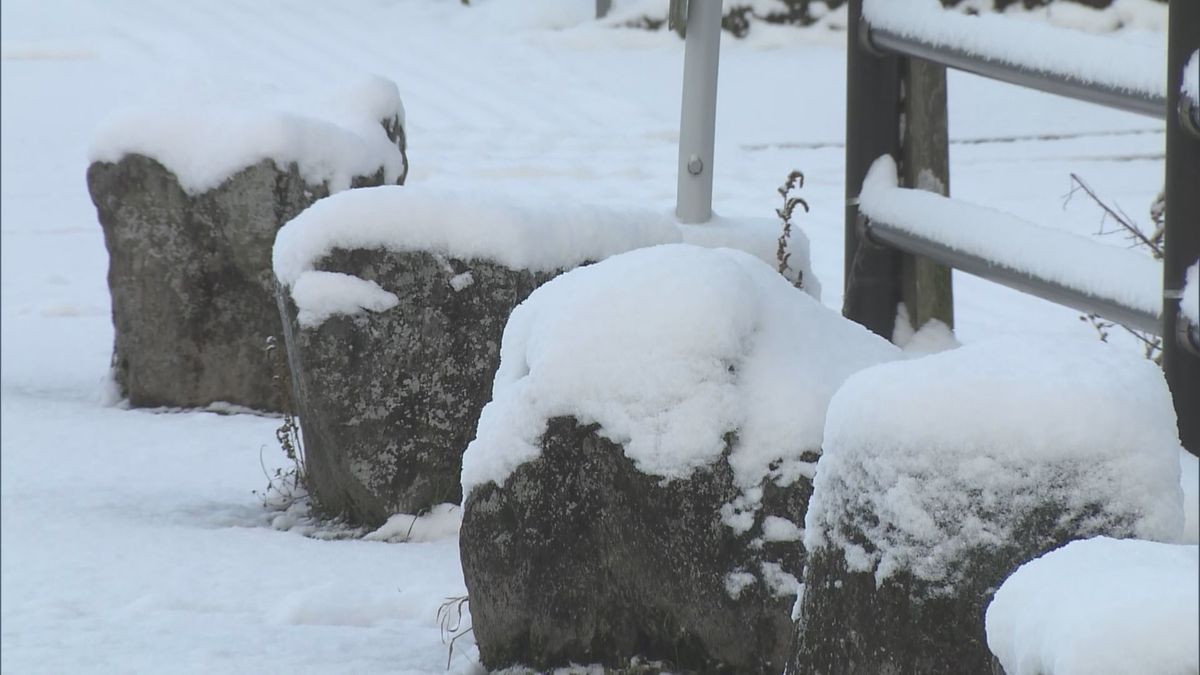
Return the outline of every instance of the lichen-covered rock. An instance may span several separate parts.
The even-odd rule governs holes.
[[[319,202],[286,225],[276,237],[273,262],[307,455],[309,484],[318,507],[359,524],[379,526],[395,513],[420,513],[443,502],[461,502],[461,460],[486,402],[500,358],[501,339],[509,313],[537,287],[563,270],[620,252],[682,237],[675,222],[660,214],[639,214],[581,205],[517,201],[508,196],[440,191],[426,186],[386,187],[348,191]]]
[[[460,544],[476,639],[483,664],[491,669],[522,665],[545,669],[580,663],[623,669],[638,663],[657,663],[668,670],[777,673],[784,665],[805,552],[799,543],[827,401],[842,380],[856,369],[896,357],[895,348],[824,308],[759,260],[738,252],[674,244],[631,252],[564,274],[542,286],[512,314],[506,329],[493,394],[463,461],[464,512]]]
[[[765,480],[754,510],[745,513],[750,528],[739,532],[722,517],[743,496],[727,463],[720,462],[687,478],[668,482],[640,471],[617,444],[602,437],[595,426],[582,426],[567,416],[549,421],[540,457],[519,467],[501,486],[491,482],[472,491],[465,504],[461,540],[462,562],[470,596],[473,630],[483,664],[491,668],[524,665],[546,670],[579,662],[621,669],[637,661],[658,662],[668,669],[701,672],[775,673],[783,667],[792,628],[791,613],[805,556],[793,520],[802,519],[812,482],[803,476],[785,487]]]
[[[1070,541],[1100,535],[1174,541],[1182,527],[1182,495],[1179,485],[1178,443],[1170,397],[1159,370],[1146,361],[1097,343],[1061,344],[999,340],[915,360],[870,368],[851,377],[831,402],[806,525],[804,590],[789,673],[988,673],[994,665],[984,637],[984,612],[996,589],[1019,565]]]
[[[87,181],[109,251],[109,281],[115,334],[113,365],[117,386],[134,407],[200,407],[220,401],[261,410],[283,410],[285,402],[272,384],[272,367],[263,354],[266,339],[281,332],[271,269],[271,249],[278,228],[314,202],[332,192],[330,180],[316,180],[303,162],[280,163],[265,158],[229,172],[229,176],[197,190],[195,174],[211,182],[212,176],[196,170],[210,159],[213,171],[225,171],[225,158],[210,158],[202,145],[162,148],[161,154],[178,163],[187,179],[155,158],[124,148],[146,146],[148,153],[157,146],[124,127],[110,131],[92,152],[102,158],[88,168]],[[378,166],[374,173],[350,176],[347,187],[361,187],[403,178],[405,171]],[[399,112],[383,122],[398,167],[402,164],[404,140],[402,119]]]
[[[313,305],[300,309],[292,294],[305,288],[279,286],[278,311],[283,314],[285,335],[302,428],[310,492],[321,509],[357,523],[378,526],[394,513],[419,513],[439,503],[460,503],[461,454],[471,439],[481,409],[490,398],[491,380],[498,365],[501,337],[510,311],[552,274],[513,269],[485,260],[462,260],[426,252],[398,252],[375,248],[366,250],[335,249],[315,263],[317,272],[331,272],[370,282],[392,298],[370,308],[372,294],[347,308]],[[327,295],[344,301],[347,289],[333,289]]]

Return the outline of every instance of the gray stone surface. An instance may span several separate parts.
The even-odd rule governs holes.
[[[740,535],[722,521],[721,507],[739,497],[729,466],[723,461],[686,479],[666,482],[638,471],[619,446],[598,436],[595,427],[581,426],[571,417],[550,419],[540,457],[517,468],[501,487],[491,482],[473,489],[466,501],[460,540],[464,577],[469,593],[473,630],[484,666],[493,669],[521,664],[543,670],[578,663],[621,669],[652,662],[674,672],[779,673],[787,657],[794,595],[775,594],[763,580],[762,563],[773,563],[798,578],[805,562],[800,542],[761,542],[763,519],[774,514],[802,525],[812,483],[802,477],[786,489],[767,482],[753,528]],[[736,570],[754,574],[753,581],[734,598],[727,588],[727,576]]]
[[[399,305],[384,312],[332,316],[316,327],[301,327],[289,290],[280,287],[278,296],[303,433],[310,491],[319,509],[358,524],[378,526],[394,513],[419,513],[436,504],[461,501],[460,475],[462,455],[473,436],[482,407],[490,398],[504,327],[513,308],[553,275],[512,269],[484,260],[465,261],[422,252],[392,252],[381,250],[337,250],[316,263],[316,270],[347,273],[376,283],[399,298]],[[471,282],[457,290],[451,282],[469,271]]]
[[[123,395],[136,407],[199,407],[220,401],[262,410],[280,410],[284,404],[271,386],[271,370],[263,353],[266,337],[281,334],[271,269],[271,251],[277,229],[317,200],[329,194],[328,186],[306,184],[295,165],[279,167],[269,159],[244,168],[210,191],[192,196],[185,192],[172,172],[154,159],[133,153],[115,163],[96,162],[87,171],[88,187],[102,227],[110,260],[108,280],[111,293],[115,340],[113,362],[115,377]],[[384,125],[392,139],[403,148],[403,130],[395,119]],[[383,170],[374,175],[355,178],[353,188],[383,183]]]
[[[1126,515],[1115,515],[1105,510],[1105,494],[1096,494],[1092,503],[1071,511],[1060,507],[1062,491],[1072,489],[1069,466],[1059,473],[1062,483],[1051,485],[1030,483],[1023,494],[1012,497],[1015,502],[1033,496],[1034,507],[1022,510],[1012,524],[1015,537],[998,545],[968,547],[952,565],[952,579],[934,582],[917,577],[909,568],[890,575],[878,586],[874,572],[849,570],[843,550],[835,545],[811,550],[804,576],[805,590],[787,674],[815,674],[1002,673],[986,645],[984,615],[995,591],[1018,566],[1073,540],[1100,535],[1133,537],[1133,521]],[[874,515],[847,506],[841,527],[870,554],[873,549],[860,524],[871,522]],[[947,520],[989,516],[980,509],[967,513],[948,509],[939,515]]]

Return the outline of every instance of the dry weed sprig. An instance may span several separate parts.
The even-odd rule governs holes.
[[[288,469],[276,468],[273,475],[267,471],[260,452],[260,462],[268,479],[268,485],[262,496],[265,503],[273,497],[281,499],[285,508],[309,495],[305,459],[300,427],[292,408],[286,359],[279,347],[278,339],[273,335],[266,339],[265,355],[272,369],[272,385],[278,401],[283,402],[282,422],[275,432],[276,439],[285,456],[292,464]]]
[[[464,609],[469,603],[469,596],[448,597],[438,609],[436,617],[439,625],[443,644],[448,644],[447,669],[450,667],[454,652],[455,643],[464,636],[473,631],[473,627],[462,628]]]
[[[1165,216],[1165,194],[1160,192],[1150,208],[1150,218],[1156,228],[1148,234],[1126,213],[1117,205],[1109,205],[1077,174],[1070,174],[1072,185],[1065,199],[1064,205],[1070,201],[1074,195],[1081,191],[1100,207],[1103,213],[1098,234],[1104,236],[1121,230],[1134,246],[1147,248],[1154,259],[1162,260]],[[1080,316],[1080,320],[1090,323],[1097,332],[1101,341],[1107,342],[1110,328],[1118,325],[1142,344],[1145,358],[1161,365],[1162,357],[1162,341],[1161,337],[1106,320],[1093,313]],[[1119,226],[1120,230],[1105,230],[1105,224],[1111,219]]]
[[[782,232],[778,240],[776,255],[779,273],[785,275],[790,268],[789,262],[791,254],[788,250],[788,245],[792,232],[792,218],[797,206],[803,207],[805,213],[809,213],[809,206],[803,198],[791,196],[792,191],[802,188],[804,183],[804,174],[798,170],[794,170],[789,173],[785,182],[777,190],[783,201],[782,207],[776,209],[776,214],[783,224]],[[803,271],[797,271],[797,286],[803,288]]]

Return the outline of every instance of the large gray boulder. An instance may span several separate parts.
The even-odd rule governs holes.
[[[318,510],[360,525],[379,526],[395,513],[422,513],[440,503],[461,503],[461,459],[474,431],[500,361],[501,340],[509,314],[539,286],[563,270],[631,248],[680,237],[675,224],[659,215],[644,220],[617,212],[521,204],[508,199],[412,187],[351,190],[321,201],[286,225],[276,238],[274,265],[279,284],[278,297],[305,445],[307,483]]]
[[[595,425],[582,426],[572,417],[550,419],[536,460],[521,465],[501,486],[490,482],[473,490],[465,502],[460,551],[470,597],[473,631],[483,664],[491,668],[524,665],[544,671],[578,662],[622,669],[638,662],[657,663],[672,671],[777,673],[785,664],[792,628],[791,613],[805,557],[794,522],[803,518],[812,482],[803,476],[786,486],[767,480],[759,487],[756,508],[743,514],[751,524],[744,532],[727,525],[721,514],[745,496],[725,461],[670,483],[639,470],[618,445],[604,438]]]
[[[806,522],[807,566],[789,673],[987,673],[994,663],[985,641],[984,613],[996,589],[1018,566],[1072,540],[1101,535],[1173,541],[1182,528],[1182,500],[1173,409],[1161,372],[1148,362],[1097,343],[1062,345],[997,340],[903,363],[886,364],[852,376],[830,403],[824,444]]]
[[[481,410],[490,397],[491,379],[498,365],[501,337],[510,311],[553,274],[512,268],[485,260],[462,260],[426,252],[375,250],[335,250],[316,261],[316,271],[347,274],[373,283],[397,300],[371,312],[340,313],[303,322],[290,288],[279,286],[277,317],[281,312],[303,434],[308,488],[315,504],[328,515],[340,515],[357,524],[379,526],[395,513],[420,513],[437,504],[461,502],[461,455],[472,437]]]
[[[271,270],[271,247],[278,228],[333,189],[329,180],[314,180],[303,159],[283,163],[268,158],[234,170],[216,184],[198,189],[170,167],[146,154],[121,151],[119,139],[108,142],[108,158],[90,164],[87,174],[88,187],[102,227],[110,261],[108,274],[115,334],[113,361],[114,376],[124,397],[136,407],[199,407],[221,402],[276,412],[288,404],[272,384],[272,366],[263,352],[267,337],[281,334]],[[402,118],[397,112],[383,122],[402,172],[380,165],[372,173],[352,176],[347,187],[363,187],[404,179]],[[206,164],[208,149],[198,142],[184,159],[164,151],[182,166]]]
[[[856,369],[896,357],[895,348],[824,308],[757,259],[737,252],[676,245],[634,251],[560,276],[540,288],[509,317],[492,399],[481,416],[478,432],[463,461],[464,507],[460,546],[475,635],[483,664],[491,669],[522,665],[545,670],[577,663],[623,668],[647,663],[669,670],[768,673],[782,670],[792,630],[791,612],[805,562],[800,539],[827,401],[842,380]]]

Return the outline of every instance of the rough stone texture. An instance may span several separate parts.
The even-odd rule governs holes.
[[[150,157],[132,154],[115,163],[94,162],[87,171],[88,186],[102,226],[110,261],[108,276],[115,333],[113,364],[117,384],[133,406],[199,407],[220,401],[262,410],[281,410],[285,404],[271,384],[271,368],[263,352],[267,337],[280,334],[279,316],[275,306],[271,251],[276,232],[282,225],[329,192],[328,185],[308,185],[295,165],[279,167],[269,159],[243,169],[211,191],[189,196],[169,169]],[[357,177],[351,187],[378,185],[384,181],[382,168],[376,175]],[[395,119],[384,125],[392,139],[403,148],[403,131]]]
[[[332,316],[316,327],[301,327],[289,290],[280,287],[278,297],[302,428],[310,491],[321,510],[359,524],[378,526],[394,513],[419,513],[438,503],[461,502],[461,456],[472,438],[482,409],[491,396],[492,379],[499,364],[500,339],[511,310],[553,275],[512,269],[484,260],[465,261],[423,252],[392,252],[381,250],[337,250],[315,264],[317,270],[347,273],[375,282],[399,298],[398,306],[383,312]],[[450,280],[470,271],[472,283],[456,291]]]
[[[752,529],[740,536],[721,520],[720,508],[740,495],[725,461],[685,479],[668,482],[639,472],[619,446],[599,436],[595,426],[581,426],[572,418],[550,419],[540,457],[519,467],[500,487],[491,482],[474,489],[466,500],[460,540],[464,577],[469,592],[473,629],[483,664],[492,669],[521,664],[539,669],[598,663],[610,668],[628,668],[637,663],[658,663],[669,671],[779,673],[787,656],[794,595],[775,596],[763,581],[762,562],[772,562],[799,579],[805,561],[800,541],[760,543],[764,516],[775,515],[802,524],[812,484],[803,477],[784,489],[768,482]],[[735,599],[726,588],[727,574],[736,571],[750,572],[756,577]]]
[[[1055,495],[1071,489],[1070,468],[1064,470],[1061,485],[1028,485],[1028,493],[1041,496],[1042,505],[1027,512],[1011,528],[1017,537],[998,546],[979,546],[966,550],[951,569],[952,582],[929,582],[903,569],[877,585],[874,573],[849,570],[843,550],[834,545],[810,550],[804,578],[805,590],[787,673],[812,674],[1003,673],[986,644],[984,618],[987,607],[1000,584],[1022,564],[1073,540],[1105,535],[1121,538],[1134,536],[1130,517],[1107,514],[1104,495],[1095,495],[1095,501],[1076,511],[1066,512]],[[853,541],[871,552],[873,547],[856,523],[870,522],[872,514],[847,507],[842,525]],[[964,518],[967,514],[948,512],[941,514],[946,519]]]

